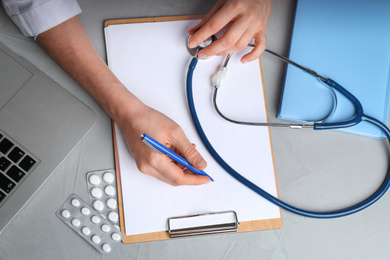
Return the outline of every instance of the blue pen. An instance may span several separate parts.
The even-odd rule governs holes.
[[[201,170],[199,170],[193,167],[188,161],[171,150],[160,143],[149,136],[145,134],[141,134],[140,136],[142,141],[147,145],[154,150],[162,153],[169,156],[171,159],[177,162],[193,172],[198,175],[201,175],[209,177],[211,181],[214,181],[208,174]]]

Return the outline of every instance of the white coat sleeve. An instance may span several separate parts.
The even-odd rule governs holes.
[[[35,36],[81,13],[80,7],[76,0],[1,0],[2,3],[6,12],[13,21],[19,28],[25,36]]]

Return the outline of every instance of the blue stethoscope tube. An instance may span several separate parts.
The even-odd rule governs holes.
[[[346,216],[360,211],[370,206],[380,199],[386,192],[390,185],[390,171],[388,172],[384,181],[377,191],[365,200],[351,207],[330,212],[315,212],[309,211],[292,206],[282,201],[268,193],[241,175],[228,165],[215,150],[204,133],[196,112],[194,103],[192,85],[194,71],[198,61],[198,59],[194,57],[189,66],[186,85],[187,87],[187,98],[190,111],[194,124],[202,141],[212,156],[225,171],[238,181],[270,202],[285,210],[302,216],[314,218],[336,218]],[[386,125],[372,117],[363,114],[363,109],[361,103],[349,92],[331,79],[326,79],[324,82],[335,89],[347,98],[354,104],[356,111],[354,118],[346,122],[332,123],[314,123],[314,129],[318,130],[332,129],[349,127],[357,124],[362,121],[366,121],[382,129],[389,142],[390,138],[390,132]]]

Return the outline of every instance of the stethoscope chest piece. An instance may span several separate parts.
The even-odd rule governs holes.
[[[189,48],[188,45],[189,41],[191,37],[191,35],[190,35],[187,40],[187,48],[190,53],[193,57],[198,58],[197,55],[200,50],[206,47],[216,40],[216,39],[215,35],[213,35],[203,42],[197,47],[193,48]],[[209,57],[205,59],[208,59],[212,57]]]

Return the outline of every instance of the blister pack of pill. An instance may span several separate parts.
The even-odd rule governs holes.
[[[116,183],[116,177],[115,170],[111,169],[106,170],[101,170],[88,172],[86,177],[90,202],[93,208],[106,218],[119,230],[119,218],[118,205]]]
[[[114,227],[108,220],[104,218],[87,203],[73,193],[56,212],[57,217],[61,219],[65,223],[94,247],[103,254],[108,254],[120,243],[124,235]]]

